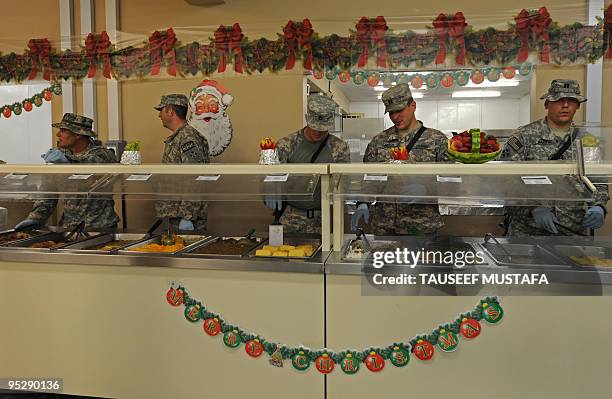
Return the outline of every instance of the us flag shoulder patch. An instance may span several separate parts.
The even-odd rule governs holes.
[[[515,152],[519,152],[524,146],[519,140],[516,136],[514,136],[510,138],[507,143]]]

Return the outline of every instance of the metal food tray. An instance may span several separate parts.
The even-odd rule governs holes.
[[[347,241],[343,246],[341,253],[341,257],[342,261],[359,263],[364,261],[364,260],[368,259],[370,252],[364,252],[364,256],[360,258],[351,258],[346,256],[352,244],[357,241],[362,241],[355,238]],[[384,250],[387,248],[397,248],[403,245],[398,241],[393,241],[377,240],[369,239],[369,242],[373,250]]]
[[[117,251],[118,254],[126,255],[147,256],[174,256],[181,252],[200,244],[202,241],[206,241],[212,238],[211,236],[199,235],[188,235],[180,234],[179,236],[185,240],[186,246],[178,251],[170,252],[143,252],[130,250],[134,248],[149,244],[161,244],[162,235],[159,235],[146,239],[125,247]]]
[[[114,253],[126,247],[134,245],[149,238],[153,237],[146,234],[134,233],[119,233],[115,234],[104,234],[77,242],[68,244],[57,249],[55,251],[66,252],[78,251],[80,253],[103,254],[109,254]],[[123,240],[133,241],[123,245],[111,250],[91,249],[114,241],[120,241]]]
[[[309,257],[285,257],[263,256],[256,256],[255,254],[257,249],[259,249],[265,245],[265,241],[254,248],[248,253],[249,257],[256,259],[267,259],[284,260],[288,259],[297,260],[307,260],[312,259],[317,256],[321,249],[321,240],[317,239],[297,238],[289,238],[285,237],[283,241],[283,245],[305,245],[312,244],[315,248],[312,255]]]
[[[239,259],[245,256],[254,249],[264,243],[267,242],[267,238],[263,238],[255,237],[256,241],[253,245],[241,254],[217,254],[209,253],[211,254],[194,253],[192,252],[224,239],[234,239],[239,240],[245,237],[211,237],[211,239],[198,242],[197,245],[193,245],[185,248],[177,253],[180,255],[188,257],[209,258],[216,258]]]
[[[21,250],[25,249],[29,251],[46,252],[64,247],[83,240],[83,234],[75,234],[72,241],[66,242],[66,237],[70,235],[70,232],[48,232],[50,233],[43,234],[23,240],[12,243],[5,248],[17,249]],[[30,245],[43,242],[46,241],[55,241],[59,244],[49,248],[29,248]],[[84,239],[89,239],[97,236],[100,233],[88,233],[89,235]]]
[[[539,266],[567,266],[563,260],[542,246],[533,244],[511,243],[503,243],[499,244],[493,243],[480,243],[480,245],[489,257],[493,259],[496,264],[503,266],[524,266],[528,267]],[[504,249],[512,256],[510,260]]]
[[[48,231],[33,230],[29,231],[24,231],[23,233],[31,235],[27,238],[24,238],[20,239],[10,240],[3,243],[0,243],[0,248],[10,246],[15,243],[25,240],[33,238],[42,234],[46,234],[51,233]],[[12,234],[15,234],[20,232],[13,230],[15,229],[11,229],[1,232],[0,233],[0,238],[3,238]]]
[[[599,246],[587,246],[565,245],[556,245],[551,247],[556,252],[563,256],[566,261],[571,264],[582,268],[589,267],[602,268],[606,270],[612,269],[612,266],[593,265],[586,265],[578,263],[571,259],[571,256],[591,256],[606,259],[612,259],[612,248]]]

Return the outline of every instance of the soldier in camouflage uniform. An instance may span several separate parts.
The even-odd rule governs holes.
[[[329,98],[318,94],[314,94],[307,97],[307,109],[306,120],[307,126],[279,140],[277,144],[277,151],[281,163],[350,163],[350,152],[347,143],[329,133],[329,129],[334,126],[334,115],[336,104]],[[321,234],[321,200],[320,185],[315,190],[313,201],[290,201],[286,204],[286,208],[280,220],[286,232],[314,233]],[[272,209],[279,210],[283,208],[283,203],[277,198],[271,197],[266,200],[266,205]]]
[[[61,122],[52,124],[53,127],[60,129],[57,135],[59,149],[51,149],[41,157],[48,163],[75,163],[79,164],[102,163],[113,163],[117,162],[114,152],[101,146],[99,141],[95,140],[96,136],[92,129],[93,119],[70,113],[66,113]],[[119,219],[114,209],[114,202],[112,197],[102,197],[98,199],[73,199],[65,198],[63,212],[59,225],[69,229],[76,227],[81,221],[85,221],[85,229],[91,231],[110,231],[115,230]],[[36,201],[26,220],[19,223],[15,228],[33,228],[44,224],[56,208],[59,199],[47,199]]]
[[[162,163],[173,164],[196,164],[209,163],[209,148],[207,140],[194,128],[185,122],[188,106],[188,100],[186,96],[181,94],[171,94],[162,96],[160,103],[154,107],[159,113],[163,126],[173,132],[164,142],[165,146],[162,158]],[[175,228],[184,231],[205,231],[207,227],[207,203],[200,201],[158,201],[155,206],[158,217],[168,217]]]
[[[362,162],[388,162],[392,160],[391,149],[395,147],[407,146],[423,126],[422,122],[417,120],[415,116],[416,104],[413,98],[408,84],[398,84],[384,92],[381,98],[394,126],[385,130],[374,137],[367,148]],[[396,203],[378,201],[372,208],[372,220],[371,224],[373,235],[412,235],[433,234],[444,225],[437,205]],[[448,161],[447,150],[447,137],[440,131],[425,127],[420,137],[409,151],[409,162],[443,162]],[[351,226],[354,231],[362,217],[367,224],[369,217],[368,204],[360,203],[351,220]],[[425,188],[421,186],[413,186],[406,189],[414,193],[424,193]]]
[[[505,145],[500,156],[500,160],[509,161],[551,161],[568,140],[581,138],[587,133],[574,128],[572,117],[586,99],[580,94],[580,87],[576,80],[553,80],[549,89],[540,99],[545,99],[546,117],[519,128],[513,134]],[[590,207],[585,204],[578,206],[528,207],[508,207],[507,234],[511,236],[575,235],[583,235],[588,233],[588,229],[595,229],[602,226],[606,212],[605,205],[609,198],[607,185],[598,184],[595,205]],[[573,142],[557,160],[576,160],[575,149]]]

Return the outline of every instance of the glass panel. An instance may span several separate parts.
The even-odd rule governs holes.
[[[108,175],[100,174],[23,174],[11,173],[0,176],[0,198],[5,199],[32,199],[57,198],[61,196],[65,198],[77,198],[85,196],[97,185],[108,179]]]
[[[453,176],[419,175],[387,175],[385,181],[366,180],[365,174],[343,174],[333,196],[344,196],[344,200],[420,203],[455,205],[477,204],[478,206],[497,205],[538,205],[589,201],[593,198],[592,194],[576,176],[530,176],[508,175],[475,175]],[[370,175],[366,179],[373,179]]]
[[[582,123],[576,125],[581,138],[583,150],[583,156],[585,164],[585,174],[590,178],[593,183],[600,184],[610,184],[608,177],[612,176],[612,148],[608,146],[612,145],[612,140],[607,140],[607,138],[612,137],[612,124]]]
[[[313,200],[315,190],[319,182],[319,175],[315,174],[261,175],[184,175],[154,174],[150,175],[122,174],[115,175],[107,182],[94,189],[94,194],[123,194],[129,199],[156,199],[195,200],[220,201],[230,200],[237,201],[245,201],[260,200],[269,195],[278,196],[280,200],[305,201]]]

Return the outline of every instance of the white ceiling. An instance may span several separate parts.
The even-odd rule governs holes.
[[[412,90],[415,92],[423,93],[423,98],[417,100],[432,100],[451,99],[451,96],[454,91],[478,90],[476,91],[499,91],[502,96],[496,98],[521,98],[530,93],[531,83],[531,76],[522,77],[517,75],[513,80],[518,81],[518,85],[513,87],[493,87],[483,88],[482,86],[478,87],[470,83],[473,87],[461,87],[457,86],[447,89],[440,86],[433,89]],[[357,85],[352,82],[342,83],[337,80],[330,82],[337,87],[348,99],[351,102],[366,102],[379,101],[378,97],[383,91],[376,91],[365,82],[361,85]],[[491,85],[496,83],[489,82],[485,80],[485,84]],[[502,76],[498,82],[506,81]]]

